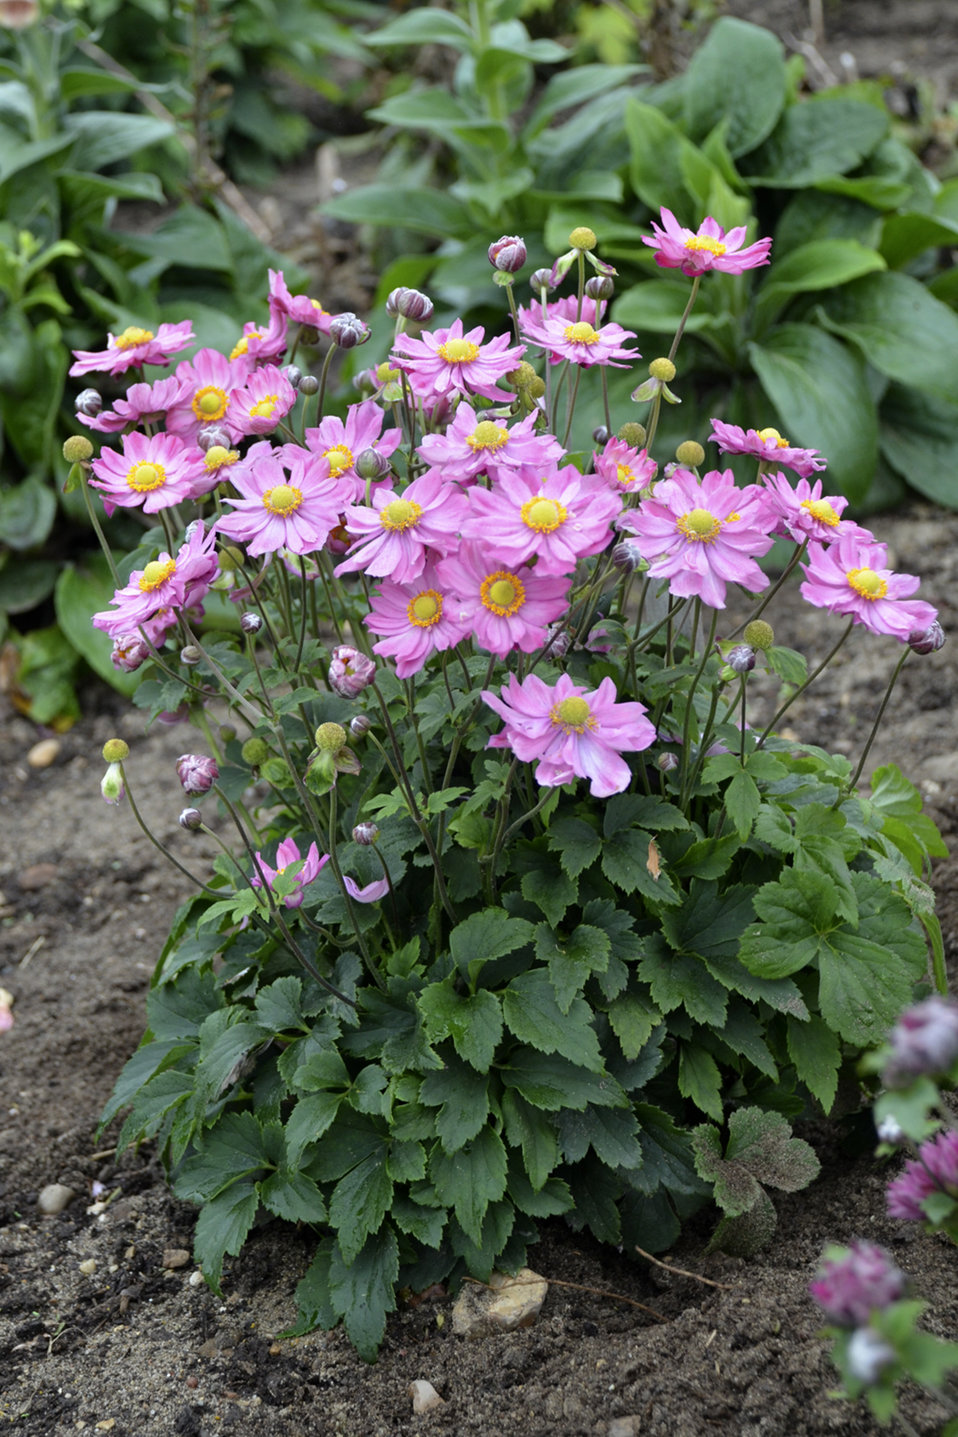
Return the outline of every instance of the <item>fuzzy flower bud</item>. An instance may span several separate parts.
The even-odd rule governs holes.
[[[890,1054],[882,1075],[886,1087],[894,1088],[908,1085],[914,1079],[922,1075],[939,1076],[946,1074],[958,1060],[958,1002],[934,994],[909,1008],[900,1017],[889,1035]]]
[[[678,756],[669,751],[665,751],[657,758],[657,767],[663,773],[667,773],[675,771],[679,766],[679,761]]]
[[[661,357],[653,360],[648,367],[649,374],[652,378],[669,383],[675,378],[676,368],[673,362],[667,357]]]
[[[771,625],[764,620],[756,619],[747,624],[743,632],[743,637],[746,643],[750,645],[755,649],[765,652],[771,648],[774,642],[774,631]]]
[[[517,272],[526,264],[527,252],[525,241],[519,236],[503,236],[488,247],[488,260],[497,271],[512,274]]]
[[[607,443],[612,436],[610,430],[604,425],[598,425],[592,432],[592,438],[594,443],[603,446]]]
[[[726,662],[735,674],[743,675],[754,669],[756,661],[756,652],[749,644],[740,644],[732,648],[726,656]]]
[[[347,732],[339,723],[327,722],[322,724],[315,730],[314,739],[317,748],[322,753],[336,753],[345,746],[347,739]]]
[[[94,452],[94,447],[90,440],[84,435],[73,435],[65,440],[62,449],[64,459],[71,464],[82,463],[90,459]]]
[[[695,441],[687,440],[680,444],[676,450],[676,458],[681,465],[693,468],[700,466],[704,462],[705,454],[703,446]]]
[[[82,391],[77,397],[75,403],[75,408],[77,412],[91,418],[96,417],[102,410],[103,400],[99,391],[89,388]]]
[[[355,461],[356,472],[363,480],[374,482],[384,479],[391,471],[390,460],[378,450],[374,448],[366,448],[357,455]]]
[[[540,268],[533,272],[530,278],[530,287],[537,292],[543,290],[550,291],[556,287],[556,281],[553,279],[552,272],[549,268]]]
[[[646,444],[647,434],[646,427],[636,421],[630,421],[623,424],[617,432],[617,438],[632,448],[640,449]]]
[[[101,781],[101,792],[104,799],[108,804],[118,805],[124,797],[125,791],[121,762],[110,762]]]
[[[936,618],[926,629],[913,632],[908,638],[907,642],[912,651],[919,655],[926,655],[937,651],[945,644],[945,634],[941,624]]]
[[[374,662],[355,648],[345,645],[339,645],[332,652],[327,678],[332,690],[344,698],[353,699],[372,683],[376,673],[376,666]]]
[[[181,649],[179,657],[182,664],[186,666],[197,666],[202,660],[202,654],[197,646],[191,644],[185,646]]]
[[[199,430],[196,439],[197,446],[207,455],[213,448],[223,448],[229,453],[231,438],[227,430],[215,425],[209,425]]]
[[[394,318],[398,316],[420,322],[429,322],[434,312],[434,302],[425,294],[413,288],[401,286],[392,290],[388,296],[385,305],[387,315]]]
[[[568,628],[561,622],[555,622],[548,625],[546,630],[547,640],[544,651],[545,656],[549,658],[562,658],[568,653],[572,645],[572,636]]]
[[[303,377],[303,373],[300,367],[294,364],[289,364],[284,367],[282,371],[292,388],[297,390]]]
[[[328,331],[331,339],[339,347],[347,350],[367,342],[370,337],[371,332],[366,324],[353,312],[347,311],[334,317],[330,322]]]
[[[304,374],[300,380],[298,388],[299,393],[306,397],[311,397],[317,394],[319,389],[319,381],[318,377],[312,374]]]
[[[262,738],[254,736],[246,740],[242,746],[241,753],[244,762],[251,767],[260,767],[269,757],[270,751],[268,746]]]
[[[826,1249],[821,1267],[809,1290],[830,1321],[841,1327],[858,1327],[866,1324],[872,1311],[882,1310],[905,1295],[906,1278],[885,1250],[878,1245],[864,1241],[856,1241],[846,1248],[832,1247]]]
[[[202,818],[198,809],[191,807],[187,807],[182,810],[179,816],[178,821],[179,825],[184,829],[188,831],[196,831],[202,826]]]
[[[569,235],[568,240],[570,248],[584,252],[594,250],[597,243],[597,237],[594,231],[587,227],[581,226],[575,228]]]
[[[635,572],[642,564],[643,560],[638,548],[633,540],[625,539],[616,544],[612,550],[611,555],[612,563],[622,571],[628,573]]]
[[[219,770],[214,760],[208,756],[193,754],[184,754],[177,760],[176,767],[181,784],[185,792],[190,795],[199,795],[209,791],[219,776]]]
[[[380,835],[380,831],[377,825],[371,822],[361,822],[352,829],[352,840],[362,846],[370,846],[376,843]]]
[[[135,672],[151,655],[151,649],[146,640],[138,632],[119,636],[114,639],[111,654],[111,661],[114,667],[125,672]]]
[[[263,626],[263,621],[262,616],[254,611],[245,611],[240,618],[240,625],[242,632],[248,635],[254,635],[260,632]]]
[[[109,764],[123,762],[129,755],[129,746],[125,741],[119,738],[112,738],[103,745],[102,754],[103,760]]]
[[[614,296],[615,288],[613,279],[606,275],[596,274],[587,279],[584,288],[585,294],[590,298],[597,301],[608,301]]]

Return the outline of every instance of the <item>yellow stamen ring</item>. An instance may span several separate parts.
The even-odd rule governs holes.
[[[281,517],[286,517],[296,511],[301,505],[303,501],[303,493],[297,486],[281,484],[263,492],[262,498],[263,505],[268,511]]]
[[[249,412],[251,417],[268,419],[273,417],[274,412],[279,402],[278,394],[268,394],[251,406]]]
[[[476,360],[480,353],[479,346],[472,342],[463,338],[453,338],[439,346],[438,353],[443,360],[450,364],[470,363]]]
[[[223,417],[228,407],[228,397],[225,391],[217,386],[210,385],[199,388],[195,393],[191,405],[192,410],[196,418],[203,423],[215,421]]]
[[[354,456],[348,447],[344,444],[337,444],[324,452],[323,457],[328,461],[330,468],[330,477],[337,478],[344,472],[352,467],[354,462]]]
[[[829,502],[823,499],[801,501],[800,506],[808,512],[813,519],[833,527],[840,523],[840,517]]]
[[[525,502],[521,507],[521,518],[528,527],[540,533],[551,533],[560,527],[568,517],[567,511],[563,505],[555,500],[540,495]]]
[[[724,255],[727,248],[725,244],[713,238],[706,236],[697,235],[688,237],[684,242],[684,246],[688,251],[697,252],[706,251],[717,257]]]
[[[489,449],[497,451],[508,442],[509,435],[507,430],[491,421],[485,420],[478,423],[472,435],[468,436],[466,442],[471,449]]]
[[[867,567],[850,570],[846,575],[850,587],[861,597],[869,601],[884,598],[887,593],[888,587],[887,581],[873,570]]]
[[[166,475],[163,465],[144,461],[135,464],[128,470],[126,478],[128,487],[136,493],[146,493],[154,491],[162,487],[166,482]]]
[[[149,342],[155,338],[154,332],[140,327],[130,326],[123,331],[120,335],[115,337],[114,343],[116,347],[122,350],[130,349]]]
[[[789,447],[788,440],[782,436],[776,428],[772,427],[767,427],[756,432],[761,440],[766,441],[770,439],[774,440],[777,448],[785,448]]]
[[[598,726],[598,722],[592,715],[587,700],[580,696],[570,696],[553,706],[550,712],[550,720],[553,725],[562,726],[567,734],[573,732],[581,735],[588,730],[595,730]]]
[[[156,561],[152,561],[146,565],[138,582],[139,591],[146,593],[153,592],[162,586],[174,574],[176,567],[175,561],[171,559],[163,563]]]
[[[722,521],[705,509],[697,508],[680,516],[676,524],[677,529],[690,541],[712,543],[722,530]]]
[[[432,589],[422,591],[411,600],[407,610],[407,614],[411,624],[417,627],[428,628],[439,622],[442,616],[443,604],[442,596],[436,591]]]
[[[389,502],[380,513],[380,521],[383,528],[395,531],[402,532],[416,524],[421,516],[422,510],[421,505],[403,498],[399,498]]]
[[[601,336],[588,321],[580,321],[569,325],[563,331],[564,337],[568,342],[590,345],[595,344]]]
[[[516,575],[504,570],[498,570],[486,577],[482,582],[480,589],[480,597],[483,605],[493,613],[501,617],[511,617],[525,604],[525,589],[520,579]]]

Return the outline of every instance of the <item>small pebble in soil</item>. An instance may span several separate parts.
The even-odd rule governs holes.
[[[536,1320],[548,1290],[548,1281],[529,1269],[523,1267],[514,1277],[494,1271],[487,1287],[477,1283],[465,1283],[455,1303],[452,1315],[452,1330],[457,1335],[473,1338],[486,1336],[494,1332],[509,1332],[532,1325]]]
[[[61,752],[61,744],[59,740],[52,738],[37,741],[29,750],[27,754],[27,764],[34,769],[43,769],[52,765]]]
[[[174,1248],[164,1250],[162,1263],[163,1269],[178,1269],[184,1267],[190,1263],[190,1253],[187,1249]]]
[[[91,1258],[85,1260],[78,1265],[80,1272],[87,1276],[91,1276],[95,1273],[97,1264],[95,1258]]]
[[[413,1380],[407,1389],[412,1402],[413,1411],[417,1414],[423,1414],[442,1404],[443,1400],[432,1384],[425,1380]]]
[[[38,1208],[43,1216],[53,1216],[61,1213],[78,1194],[71,1188],[59,1183],[45,1185],[38,1195]]]

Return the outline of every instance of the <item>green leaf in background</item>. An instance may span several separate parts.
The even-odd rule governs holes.
[[[895,471],[912,487],[931,501],[958,509],[958,399],[952,402],[923,393],[918,389],[892,383],[883,398],[880,409],[881,427],[879,437],[882,454]]]
[[[819,449],[828,461],[830,479],[853,502],[861,499],[867,491],[875,466],[878,444],[877,417],[861,360],[838,340],[809,324],[786,324],[775,329],[760,343],[749,343],[749,354],[762,386],[782,421],[783,429],[791,443]]]
[[[203,1270],[204,1276],[214,1291],[218,1291],[224,1255],[229,1254],[234,1256],[239,1253],[253,1224],[260,1201],[255,1186],[249,1183],[237,1183],[203,1205],[197,1220],[194,1238],[194,1255]]]
[[[838,1076],[842,1058],[840,1043],[831,1028],[819,1016],[813,1015],[803,1023],[790,1015],[787,1019],[787,1042],[789,1055],[798,1075],[821,1105],[826,1114],[831,1110],[837,1090]]]
[[[335,198],[323,204],[321,213],[327,217],[362,224],[387,225],[445,238],[459,236],[469,232],[469,221],[461,203],[441,191],[425,187],[407,186],[403,187],[401,212],[397,212],[397,190],[392,184],[370,184]]]
[[[755,304],[755,324],[760,329],[769,324],[795,294],[830,289],[885,267],[882,257],[872,249],[855,240],[838,238],[814,241],[792,250],[766,270]]]
[[[788,107],[767,140],[742,162],[746,180],[753,185],[796,189],[813,185],[852,170],[877,146],[887,133],[889,121],[885,112],[864,101],[828,95],[801,101]]]
[[[25,613],[34,608],[52,593],[60,567],[55,561],[43,559],[29,560],[13,555],[1,555],[0,560],[0,613],[9,614]]]
[[[693,139],[700,141],[722,121],[726,123],[725,142],[733,158],[750,152],[771,134],[782,112],[786,92],[784,54],[780,41],[768,30],[732,17],[722,17],[714,24],[705,41],[694,53],[684,77],[683,92],[685,122]]]
[[[150,116],[106,110],[73,112],[65,116],[65,129],[75,138],[70,158],[71,168],[95,171],[132,155],[148,146],[162,142],[176,134],[173,122]]]
[[[704,206],[713,182],[724,183],[720,174],[702,152],[658,109],[637,99],[629,99],[625,113],[625,128],[630,150],[630,180],[635,193],[654,212],[665,206],[675,213],[680,223],[687,223],[692,219],[691,210]],[[716,213],[715,218],[725,225],[741,222]],[[695,219],[695,228],[700,221],[700,217]]]
[[[141,676],[137,673],[128,673],[115,668],[111,660],[112,642],[107,634],[92,625],[92,614],[107,609],[113,597],[114,586],[105,556],[92,553],[85,557],[81,567],[72,564],[65,567],[57,579],[54,597],[58,624],[74,649],[97,674],[120,693],[131,695],[138,686]]]
[[[501,1198],[506,1190],[507,1162],[505,1146],[495,1129],[487,1126],[466,1148],[451,1155],[436,1147],[430,1160],[430,1175],[442,1202],[455,1210],[456,1217],[465,1232],[479,1247],[482,1243],[482,1222],[489,1204]]]
[[[861,277],[826,296],[820,304],[828,327],[856,345],[870,364],[888,377],[940,398],[958,401],[958,316],[945,304],[933,297],[919,281],[906,274],[889,272]]]
[[[365,36],[365,44],[376,47],[386,47],[394,45],[446,45],[466,53],[473,47],[472,31],[468,23],[457,15],[431,7],[418,8],[389,20]]]

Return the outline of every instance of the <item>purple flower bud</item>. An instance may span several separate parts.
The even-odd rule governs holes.
[[[201,827],[202,821],[202,817],[198,809],[191,807],[187,807],[181,811],[178,821],[180,826],[186,830],[191,831],[196,831]]]
[[[733,672],[742,675],[747,673],[754,669],[756,661],[756,651],[750,645],[740,644],[732,648],[726,656],[726,662]]]
[[[362,822],[353,827],[352,834],[353,841],[362,846],[371,846],[378,840],[380,833],[378,826],[371,822]]]
[[[503,236],[488,247],[488,260],[498,272],[513,274],[519,271],[526,263],[527,251],[525,242],[520,236]]]
[[[846,1248],[828,1248],[817,1276],[809,1286],[809,1291],[831,1322],[843,1327],[858,1327],[866,1324],[872,1312],[883,1309],[904,1296],[906,1288],[905,1276],[885,1250],[878,1245],[864,1241],[856,1241]]]
[[[886,1087],[894,1088],[908,1085],[914,1078],[924,1075],[936,1076],[946,1074],[958,1059],[958,1004],[950,999],[934,994],[911,1007],[903,1013],[889,1035],[890,1056],[882,1074]]]
[[[224,448],[229,452],[231,445],[231,436],[226,430],[214,425],[209,425],[199,430],[196,439],[197,446],[205,453],[215,446]]]
[[[616,544],[612,550],[611,557],[613,564],[618,568],[627,573],[633,572],[641,566],[642,557],[638,547],[633,540],[625,539]]]
[[[351,719],[349,725],[350,731],[354,737],[360,737],[367,733],[372,726],[372,721],[367,714],[358,714]]]
[[[556,282],[553,278],[552,271],[548,266],[534,271],[530,278],[530,286],[537,294],[544,289],[550,291],[556,287]]]
[[[590,298],[597,301],[608,301],[613,297],[615,290],[614,282],[609,275],[597,274],[587,280],[584,287],[585,294]]]
[[[368,327],[355,313],[347,311],[334,317],[329,324],[329,336],[337,346],[347,350],[367,342],[372,333]]]
[[[398,316],[420,322],[427,322],[433,316],[434,308],[432,300],[422,292],[405,286],[401,286],[392,290],[387,298],[385,306],[387,315],[394,318]]]
[[[299,392],[306,397],[311,397],[318,393],[319,385],[319,380],[316,375],[308,374],[304,374],[301,378],[297,387]]]
[[[194,754],[184,754],[177,760],[176,767],[181,784],[185,792],[190,795],[199,795],[209,791],[219,776],[219,770],[213,759],[207,756]]]
[[[599,425],[592,431],[592,438],[594,443],[604,446],[612,436],[610,430],[604,425]]]
[[[373,681],[376,671],[376,666],[374,662],[355,648],[341,644],[332,651],[330,666],[328,672],[328,682],[333,691],[345,698],[352,699],[356,697]]]
[[[91,418],[96,417],[102,411],[103,399],[99,392],[92,388],[86,388],[76,398],[75,407],[77,412]]]
[[[392,471],[389,459],[378,450],[374,448],[363,449],[356,457],[355,462],[356,473],[363,479],[372,482],[381,480]]]
[[[140,633],[132,633],[119,636],[113,641],[111,660],[113,666],[125,672],[135,672],[151,655],[150,646]]]
[[[545,656],[552,658],[563,658],[569,651],[572,644],[572,635],[563,622],[555,622],[548,625],[546,630],[547,638],[547,644],[545,650]]]
[[[241,615],[240,622],[241,631],[249,635],[254,635],[260,632],[263,626],[263,621],[262,616],[254,611],[246,611]]]
[[[293,389],[298,389],[303,377],[303,371],[296,365],[290,364],[284,367],[283,372],[287,380]]]
[[[663,773],[667,773],[675,771],[679,766],[679,761],[678,756],[668,750],[660,754],[656,762],[659,770]]]
[[[940,649],[945,644],[945,634],[940,622],[936,618],[926,629],[916,631],[909,635],[907,642],[912,651],[920,655],[927,655]]]
[[[849,1340],[846,1351],[848,1369],[852,1376],[867,1386],[874,1385],[884,1370],[896,1361],[896,1352],[879,1334],[869,1327],[860,1327],[854,1332]]]

